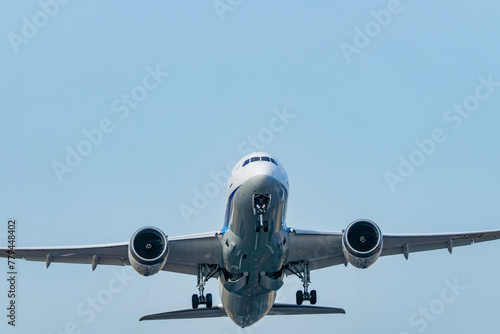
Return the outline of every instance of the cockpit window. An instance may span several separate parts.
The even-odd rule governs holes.
[[[252,157],[249,159],[245,160],[242,166],[243,167],[244,167],[250,163],[254,162],[263,161],[271,162],[277,166],[279,166],[278,165],[277,161],[272,158],[268,157]]]

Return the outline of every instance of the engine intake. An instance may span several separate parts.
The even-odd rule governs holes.
[[[159,272],[165,264],[168,256],[169,249],[167,236],[162,231],[155,227],[144,227],[135,232],[130,241],[128,249],[128,254],[129,260],[133,268],[140,274],[144,276],[150,276]]]
[[[348,262],[354,266],[362,269],[367,268],[373,264],[379,257],[383,248],[383,238],[380,228],[373,222],[369,220],[358,220],[351,223],[344,232],[342,240],[342,246],[344,255]]]

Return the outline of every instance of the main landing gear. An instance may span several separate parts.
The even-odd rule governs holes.
[[[309,287],[310,279],[310,273],[308,263],[304,261],[295,264],[291,264],[287,267],[290,271],[302,280],[304,289],[296,292],[296,304],[301,306],[304,301],[309,301],[311,305],[317,304],[317,294],[316,290],[308,291]]]
[[[213,304],[212,294],[208,293],[205,297],[204,293],[204,289],[207,281],[215,275],[218,271],[218,267],[216,265],[215,267],[207,265],[199,265],[198,267],[197,282],[197,286],[200,294],[192,294],[192,308],[197,309],[199,305],[206,305],[207,308],[211,308]]]
[[[258,195],[257,194],[253,196],[253,200],[254,214],[258,215],[258,219],[256,223],[256,232],[260,232],[261,228],[265,231],[263,232],[268,232],[269,225],[267,221],[264,220],[264,215],[266,212],[269,206],[270,202],[270,194]]]

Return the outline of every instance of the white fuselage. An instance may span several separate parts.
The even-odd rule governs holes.
[[[273,305],[276,297],[276,292],[283,284],[283,266],[287,257],[288,236],[285,223],[286,206],[288,194],[288,178],[284,169],[274,157],[266,153],[259,152],[248,155],[241,159],[232,171],[228,184],[228,199],[222,241],[223,272],[220,276],[220,295],[223,306],[230,318],[241,327],[246,327],[251,325],[267,314]]]

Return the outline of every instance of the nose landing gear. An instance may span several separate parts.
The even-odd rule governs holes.
[[[268,232],[269,226],[268,221],[264,220],[264,216],[269,206],[271,198],[269,194],[257,194],[253,196],[253,202],[254,214],[258,215],[258,219],[256,223],[256,232],[260,232],[261,228],[266,232]]]

